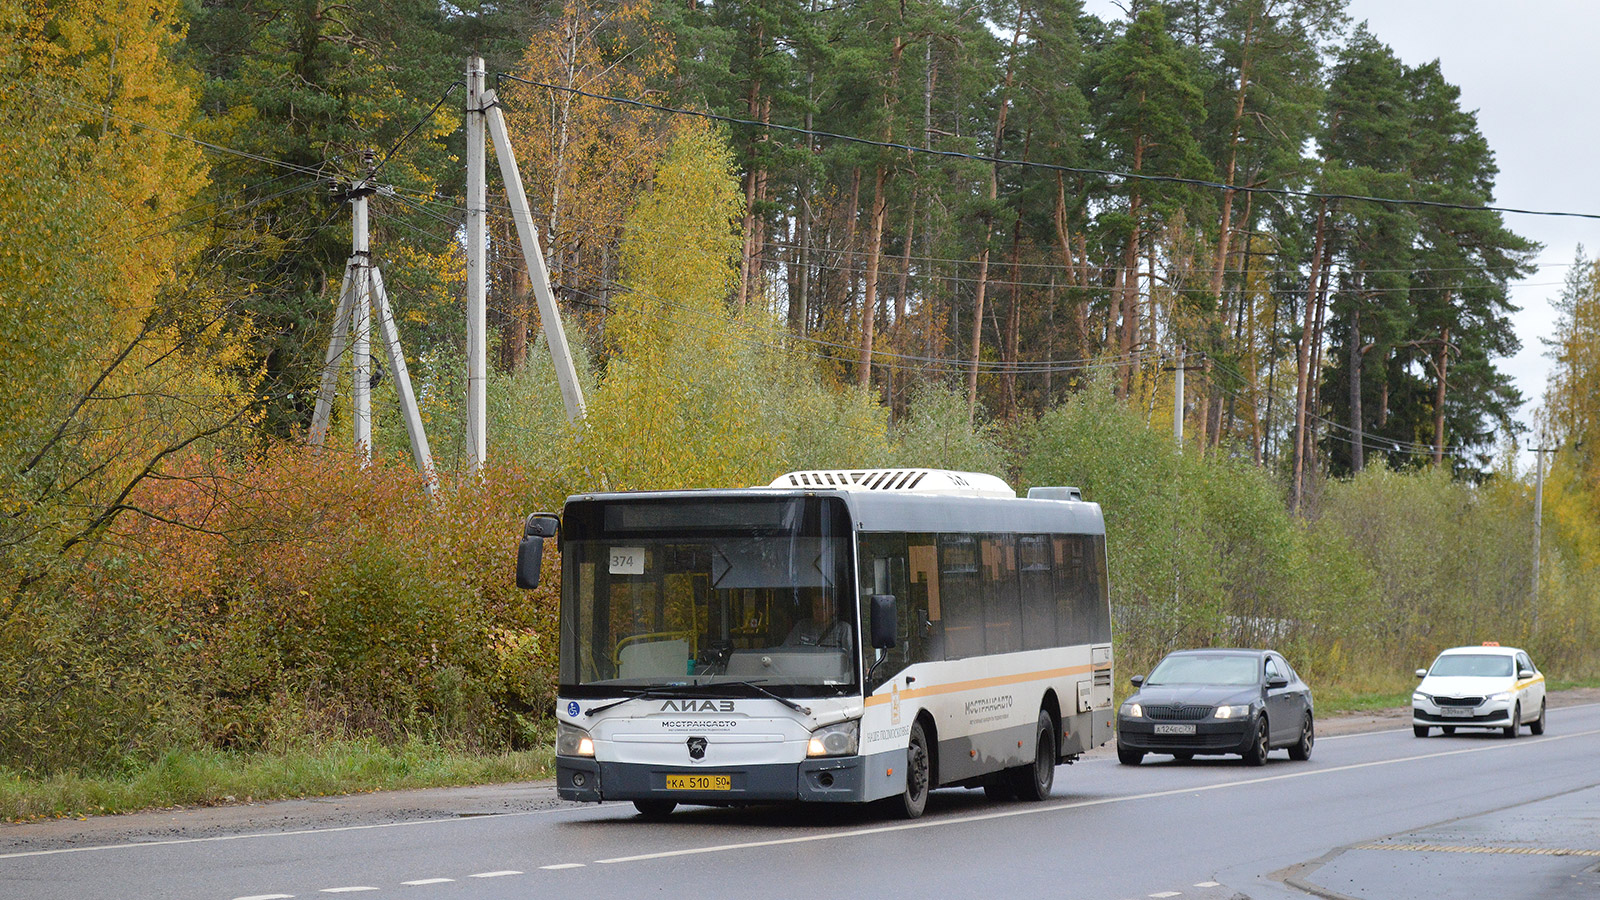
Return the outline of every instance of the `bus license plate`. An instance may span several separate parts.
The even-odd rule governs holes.
[[[732,787],[731,780],[731,775],[697,775],[666,775],[665,780],[665,787],[670,790],[717,791],[730,791]]]
[[[1154,727],[1154,734],[1192,735],[1196,733],[1196,726],[1193,724],[1156,724]]]
[[[1447,717],[1470,717],[1474,714],[1474,710],[1470,708],[1453,708],[1445,707],[1440,710],[1442,716]]]

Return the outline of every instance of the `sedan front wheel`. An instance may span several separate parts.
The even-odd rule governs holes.
[[[1267,718],[1263,715],[1259,720],[1255,735],[1251,745],[1243,755],[1243,761],[1249,766],[1261,766],[1265,764],[1269,750],[1269,727]]]
[[[1292,760],[1299,761],[1305,761],[1310,758],[1315,740],[1313,715],[1308,711],[1305,716],[1299,741],[1289,748],[1289,755]]]

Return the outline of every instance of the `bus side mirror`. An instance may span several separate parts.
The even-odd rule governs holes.
[[[870,610],[870,630],[871,644],[874,649],[888,649],[896,646],[896,596],[891,594],[873,594],[869,596]]]
[[[519,588],[529,590],[538,588],[542,562],[544,539],[557,537],[559,530],[559,520],[554,514],[536,513],[529,516],[525,523],[524,535],[519,542],[517,556],[516,583]]]

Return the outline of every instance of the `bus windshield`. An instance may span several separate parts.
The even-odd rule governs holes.
[[[560,677],[564,696],[615,694],[620,689],[750,682],[785,697],[844,693],[857,685],[858,640],[851,572],[851,529],[843,502],[831,497],[685,497],[573,501],[565,515]]]

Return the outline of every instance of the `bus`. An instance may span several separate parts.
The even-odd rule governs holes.
[[[951,786],[983,789],[992,796],[1040,801],[1051,793],[1056,767],[1111,739],[1113,667],[1104,524],[1100,508],[1072,488],[1033,488],[1024,499],[996,476],[929,469],[795,471],[755,488],[592,493],[570,496],[561,514],[530,515],[518,553],[518,585],[536,588],[544,539],[559,540],[561,567],[556,757],[558,795],[574,801],[632,801],[646,818],[666,817],[679,803],[721,806],[771,802],[878,803],[895,815],[914,819],[925,810],[930,789]]]

